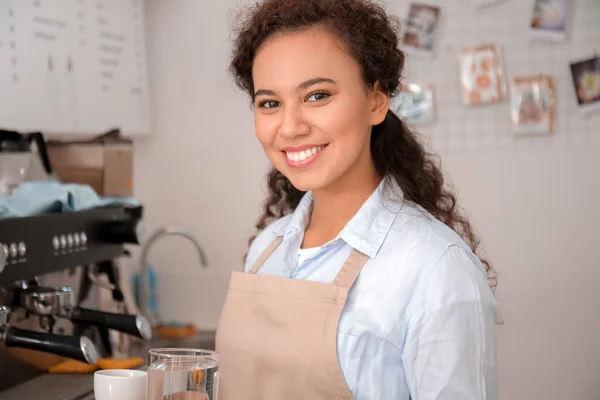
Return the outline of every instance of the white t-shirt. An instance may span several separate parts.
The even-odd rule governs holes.
[[[308,260],[309,259],[318,253],[319,253],[322,247],[313,247],[311,248],[304,249],[300,248],[298,251],[298,255],[299,257],[298,261],[298,265],[302,265],[304,261]]]
[[[317,254],[326,246],[337,240],[338,239],[337,237],[318,247],[307,248],[305,249],[299,248],[298,253],[299,258],[298,261],[298,266],[302,265],[303,262],[311,258]]]

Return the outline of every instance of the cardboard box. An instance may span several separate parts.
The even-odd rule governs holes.
[[[133,150],[131,142],[115,139],[108,140],[106,135],[88,142],[48,142],[47,146],[50,163],[62,182],[69,183],[89,184],[99,195],[106,197],[133,197]]]

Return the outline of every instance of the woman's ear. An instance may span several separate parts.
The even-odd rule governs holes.
[[[378,125],[383,122],[388,111],[389,105],[390,95],[382,91],[378,80],[374,85],[371,94],[372,98],[371,99],[371,122],[370,120],[372,126]]]

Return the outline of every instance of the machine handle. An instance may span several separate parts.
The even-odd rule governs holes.
[[[4,334],[4,341],[7,347],[17,347],[40,351],[70,358],[90,364],[96,364],[97,360],[97,352],[95,347],[89,338],[83,337],[49,334],[25,330],[11,327],[7,329]]]
[[[135,336],[147,340],[152,339],[152,329],[148,321],[145,317],[138,315],[128,315],[109,313],[77,307],[72,312],[70,318],[72,322],[92,325],[115,330]]]

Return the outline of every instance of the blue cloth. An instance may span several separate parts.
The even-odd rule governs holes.
[[[65,184],[54,181],[31,181],[22,183],[11,195],[0,196],[0,218],[27,216],[48,213],[55,213],[69,211],[77,211],[111,205],[128,205],[137,206],[138,202],[131,198],[101,198],[89,185],[71,184]]]
[[[250,248],[246,266],[247,271],[267,246],[278,236],[284,240],[257,273],[281,277],[331,283],[354,247],[370,257],[352,289],[338,325],[337,348],[339,364],[350,389],[356,399],[418,400],[498,400],[496,337],[498,304],[488,284],[484,266],[455,232],[420,208],[401,201],[401,191],[392,183],[386,186],[385,179],[336,238],[318,249],[298,266],[299,250],[312,207],[312,194],[308,192],[293,213],[273,222],[259,235]]]

